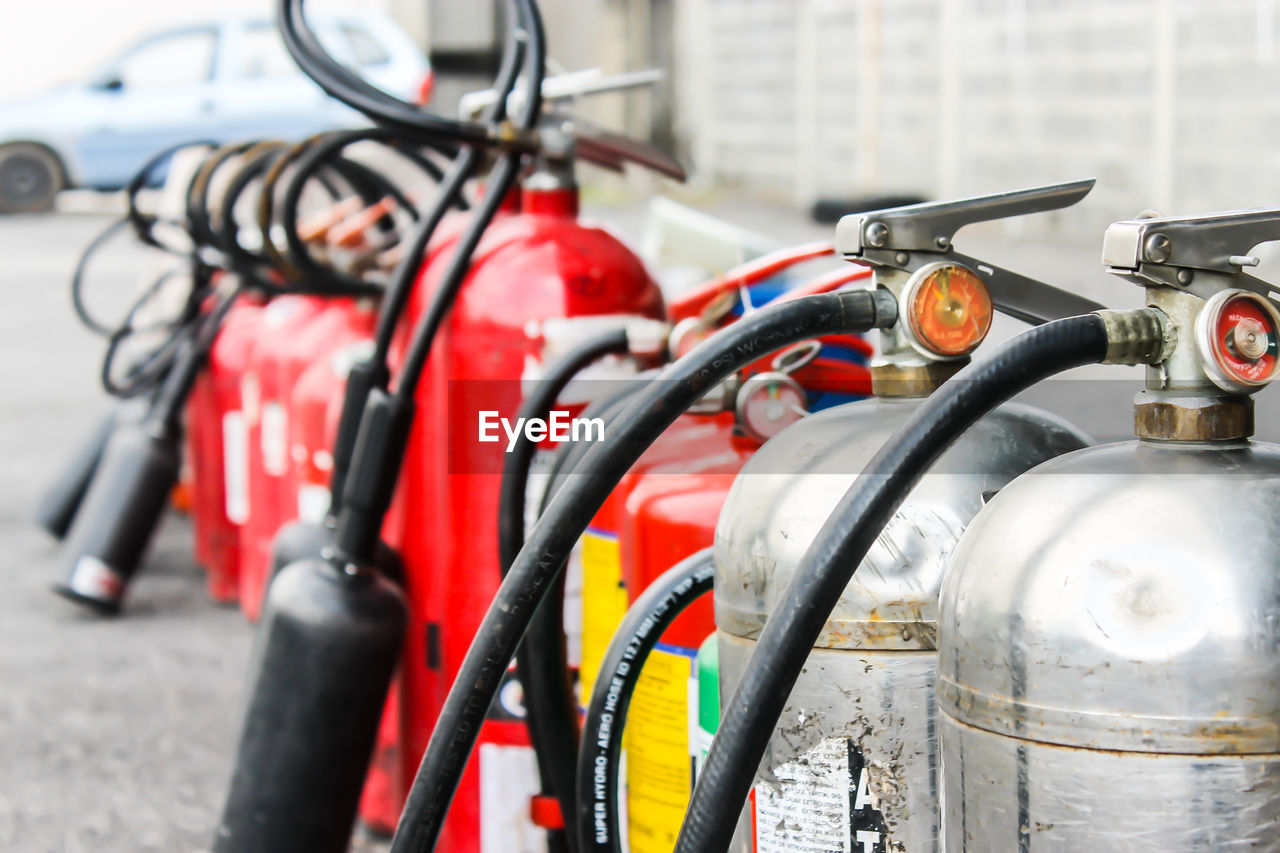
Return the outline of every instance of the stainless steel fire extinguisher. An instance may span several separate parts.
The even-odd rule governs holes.
[[[936,603],[944,567],[962,531],[990,493],[1040,462],[1086,446],[1088,438],[1054,414],[1014,403],[998,408],[963,436],[911,493],[842,595],[790,696],[737,829],[733,850],[766,853],[799,850],[936,850],[938,837],[937,768],[933,696],[936,666]],[[871,365],[876,397],[808,416],[770,441],[747,463],[728,496],[717,528],[715,595],[721,694],[730,697],[765,624],[819,528],[870,458],[942,382],[961,368],[986,334],[994,308],[1034,322],[1094,309],[1093,303],[954,252],[950,238],[965,224],[1066,207],[1086,195],[1094,182],[1083,182],[845,217],[837,230],[837,252],[875,267],[878,285],[891,291],[899,303],[899,322],[882,333],[881,352]]]
[[[1280,841],[1280,446],[1253,441],[1253,394],[1277,377],[1280,324],[1275,287],[1246,273],[1254,246],[1280,239],[1280,210],[1115,222],[1105,233],[1103,258],[1110,272],[1146,287],[1147,305],[1164,314],[1165,349],[1135,400],[1135,441],[1090,448],[1041,465],[1003,488],[975,519],[957,548],[940,600],[938,693],[944,846],[947,851],[1186,851],[1278,849]]]

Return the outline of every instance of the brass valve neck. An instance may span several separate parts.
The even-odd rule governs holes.
[[[910,364],[881,363],[872,365],[870,369],[873,394],[878,397],[893,398],[926,398],[944,382],[970,362],[966,359]]]
[[[1135,435],[1146,440],[1199,442],[1241,440],[1254,434],[1254,403],[1250,396],[1169,396],[1146,390],[1136,395],[1134,402]]]

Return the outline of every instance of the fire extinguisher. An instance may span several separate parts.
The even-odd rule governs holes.
[[[199,327],[199,345],[191,363],[202,364],[211,341],[228,310],[226,300],[202,317],[210,292],[241,292],[245,286],[274,293],[279,289],[268,259],[240,244],[239,223],[231,213],[236,203],[280,146],[273,143],[228,145],[209,154],[185,188],[186,228],[192,246],[167,246],[152,230],[161,220],[135,210],[135,196],[149,170],[173,153],[172,149],[157,156],[130,185],[130,212],[126,218],[144,242],[172,250],[192,259],[192,274],[176,318],[155,328],[135,328],[143,311],[173,273],[168,273],[143,293],[120,328],[112,330],[103,369],[104,384],[110,393],[126,395],[154,386],[177,366],[174,354],[180,341]],[[141,498],[134,500],[121,494],[115,504],[102,503],[98,517],[79,523],[81,531],[67,539],[74,576],[61,589],[71,599],[109,613],[118,611],[127,582],[138,566],[124,563],[138,560],[158,519],[144,514],[163,511],[164,503]],[[158,455],[169,455],[171,442],[165,441],[155,454],[135,455],[139,471],[119,473],[149,495],[165,477],[147,475]],[[117,365],[124,345],[141,332],[160,333],[160,344],[134,361],[121,381]],[[165,425],[163,431],[171,439],[179,435],[180,424],[169,412],[153,413],[148,418]],[[214,595],[225,596],[231,581],[224,570],[210,576]],[[369,171],[357,171],[367,190],[380,190],[379,181]],[[83,261],[73,282],[78,312],[86,316],[78,294]],[[194,386],[186,378],[175,378],[176,387],[185,396]],[[113,564],[101,554],[76,551],[82,547],[112,551]],[[209,423],[201,422],[195,429],[202,442],[211,432]],[[128,528],[139,538],[123,546],[124,534],[111,532]],[[82,581],[88,566],[96,566],[96,582]],[[195,506],[197,518],[208,518],[208,502]],[[209,556],[210,537],[200,536],[200,550]],[[350,164],[335,163],[339,175],[352,172]],[[187,400],[168,398],[163,405],[184,405]],[[217,569],[234,568],[234,561],[220,560]],[[232,273],[241,283],[223,279],[223,271]],[[215,466],[211,474],[222,476]],[[198,484],[197,491],[209,492]]]
[[[877,850],[918,839],[932,846],[937,821],[931,767],[916,737],[928,737],[927,710],[897,702],[907,696],[887,676],[889,658],[914,652],[933,667],[934,604],[923,600],[914,608],[890,585],[882,598],[873,592],[899,581],[891,566],[902,561],[904,542],[939,546],[939,556],[921,561],[942,579],[945,551],[953,549],[959,530],[946,535],[944,515],[913,520],[915,495],[928,495],[934,487],[923,477],[936,463],[942,472],[967,473],[986,466],[997,446],[974,446],[970,431],[980,436],[1012,411],[996,408],[1021,391],[1064,370],[1089,363],[1160,364],[1171,332],[1160,310],[1149,308],[1132,311],[1098,311],[1054,320],[1022,334],[945,382],[898,425],[879,449],[857,461],[866,464],[823,522],[809,522],[810,545],[785,565],[788,581],[770,594],[769,619],[758,632],[751,659],[742,664],[708,754],[675,849],[681,853],[728,850],[737,828],[739,843],[750,843],[752,829],[738,821],[763,758],[774,771],[754,789],[755,839],[773,847],[788,842],[790,826],[823,825],[839,834],[842,844]],[[1009,307],[1034,319],[1037,301],[1069,310],[1087,301],[1035,287],[996,268],[954,254],[939,268],[927,246],[950,246],[955,229],[970,219],[972,201],[846,217],[838,228],[838,243],[847,255],[899,269],[898,280],[937,276],[941,269],[976,269],[975,282],[988,284],[997,305],[1024,291]],[[881,714],[879,706],[850,732],[850,696],[836,702],[808,677],[819,670],[833,683],[832,647],[848,629],[873,638],[886,622],[895,630],[877,643],[885,656],[868,680],[855,676],[853,702],[872,694],[899,712]],[[842,723],[834,732],[818,725],[817,737],[801,736],[801,760],[778,764],[772,757],[775,730],[796,731],[800,709],[787,710],[793,688],[835,712]],[[765,819],[799,787],[811,765],[824,768],[818,778],[844,784],[834,817],[817,809],[770,824]],[[725,622],[751,621],[745,598],[725,588]],[[1007,652],[1009,634],[993,638],[987,666],[1021,668]],[[988,213],[1015,210],[1029,201],[1017,193],[978,201]],[[1014,466],[985,469],[997,490],[1019,473]],[[983,496],[970,497],[964,517],[950,516],[957,529],[976,513]],[[905,318],[900,327],[919,337],[930,325]],[[1080,186],[1066,185],[1034,196],[1079,195]],[[902,372],[896,379],[907,386],[919,378]],[[1061,459],[1086,457],[1097,451],[1080,450]],[[723,667],[730,651],[727,641],[719,648]],[[903,303],[928,309],[928,300]],[[949,661],[952,652],[942,647],[940,660]],[[855,574],[860,565],[872,567],[867,575]],[[1035,535],[1025,529],[1001,536]],[[1016,802],[1002,801],[1002,806],[1018,811]],[[926,684],[921,700],[932,697]]]
[[[252,360],[266,318],[278,327],[280,315],[300,302],[312,308],[322,304],[317,297],[283,294],[264,311],[265,295],[249,292],[231,308],[212,350],[207,370],[198,379],[186,412],[188,456],[194,471],[193,517],[197,560],[207,569],[209,594],[215,601],[241,601],[242,538],[251,514],[251,479],[261,493],[262,465],[256,466],[257,477],[251,474],[251,462],[262,459],[259,413],[265,409],[258,397],[257,375],[266,371]],[[264,238],[257,257],[238,247],[231,234],[224,234],[223,244],[245,263],[263,264],[273,260],[277,271],[286,271],[314,244],[325,241],[330,231],[360,209],[368,196],[383,190],[377,174],[341,160],[342,146],[336,146],[323,163],[346,176],[368,180],[374,184],[298,222],[297,203],[280,210],[280,228],[293,248],[283,253],[271,242],[275,211],[272,204],[259,204],[257,225]],[[304,150],[327,144],[332,134],[311,138],[288,150],[279,145],[261,146],[259,156],[242,165],[230,179],[218,210],[225,210],[248,186],[249,180],[260,175],[259,202],[274,198],[280,181]],[[327,267],[322,276],[312,271],[318,262],[312,260],[305,283],[324,292],[357,292],[369,286]],[[311,173],[295,169],[284,192],[286,202],[314,177]],[[343,135],[343,140],[377,141],[376,133],[362,131]],[[365,311],[360,305],[350,304],[349,318],[358,325]],[[233,230],[225,215],[206,217],[221,222],[224,233]],[[324,320],[311,313],[317,325],[332,324],[334,316],[323,311]],[[267,416],[276,426],[282,421],[276,408]],[[279,328],[272,328],[276,350],[281,349]],[[258,434],[250,442],[250,420],[257,424]],[[285,345],[282,355],[287,360],[298,356]],[[198,198],[193,198],[188,209],[200,209]],[[289,341],[300,340],[291,332]],[[315,328],[309,335],[323,334]],[[282,272],[274,280],[284,280]]]
[[[355,339],[368,336],[372,328],[373,305],[362,299],[328,299],[289,295],[278,297],[267,307],[245,374],[245,400],[250,400],[248,481],[251,511],[241,530],[240,606],[247,618],[257,621],[271,561],[271,540],[280,527],[297,517],[298,484],[293,475],[291,431],[300,428],[292,414],[292,395],[308,366],[326,360]]]
[[[837,818],[854,847],[889,823],[896,829],[890,843],[929,849],[937,832],[928,774],[934,758],[929,745],[932,628],[929,623],[942,560],[987,486],[1042,460],[1085,445],[1084,436],[1046,413],[1024,408],[1001,412],[985,421],[946,459],[954,461],[952,475],[925,482],[900,513],[874,556],[876,583],[846,591],[807,672],[791,695],[805,725],[779,730],[768,749],[766,781],[757,786],[734,849],[773,850],[780,844],[820,844]],[[897,324],[882,331],[882,350],[871,365],[876,399],[844,405],[805,418],[766,445],[745,464],[721,511],[716,537],[718,678],[728,694],[796,560],[835,500],[888,435],[913,412],[943,377],[959,368],[986,335],[993,305],[984,281],[937,248],[908,272],[895,255],[891,264],[875,263],[878,283],[897,296],[903,314]],[[1087,194],[1092,182],[868,215],[902,233],[945,215],[952,233],[965,223],[1066,206]],[[900,810],[854,818],[840,812],[850,804],[848,775],[871,765],[896,767]],[[887,748],[868,740],[860,725],[878,713],[910,718],[913,727],[894,726],[894,763],[885,759]],[[798,801],[809,794],[835,792],[836,819],[813,811]],[[665,848],[674,844],[688,794],[662,828]],[[617,830],[595,816],[592,826],[613,836],[608,844],[583,841],[584,849],[618,849]],[[1021,298],[1020,305],[1061,300],[1057,292],[1039,285]],[[608,804],[595,795],[579,808],[584,817]],[[837,702],[830,693],[854,683],[865,685]],[[988,277],[1012,275],[983,264]],[[643,700],[643,680],[631,703]],[[796,766],[813,771],[801,779]]]
[[[662,316],[662,299],[639,259],[606,230],[579,222],[571,162],[544,157],[524,184],[521,214],[497,222],[486,236],[430,372],[419,393],[419,410],[441,414],[422,420],[411,445],[400,512],[412,524],[403,541],[412,616],[402,679],[402,713],[405,718],[404,768],[406,787],[426,746],[426,737],[498,577],[495,519],[497,515],[503,444],[477,442],[476,426],[481,411],[512,420],[517,412],[526,362],[537,357],[537,342],[526,329],[548,318],[599,315]],[[449,849],[474,849],[481,844],[531,845],[537,839],[527,811],[538,784],[524,726],[515,672],[506,675],[505,698],[485,722],[480,753],[468,773],[446,841]],[[447,513],[425,513],[422,507],[451,507]],[[515,835],[501,836],[503,825],[514,827]],[[469,519],[467,534],[457,532],[464,519]],[[459,574],[459,565],[475,568]]]
[[[192,468],[193,484],[192,515],[195,559],[206,569],[208,594],[216,602],[233,602],[238,599],[240,566],[239,527],[247,520],[249,509],[247,473],[248,442],[241,388],[250,350],[264,315],[263,300],[247,294],[232,306],[211,348],[206,369],[198,377],[187,405],[186,456]]]
[[[1165,333],[1134,404],[1136,440],[1095,447],[1035,468],[1000,491],[979,514],[958,547],[940,599],[938,700],[946,849],[1054,849],[1199,850],[1276,847],[1280,835],[1271,816],[1280,802],[1275,678],[1277,640],[1275,550],[1280,538],[1280,446],[1252,440],[1253,395],[1276,379],[1280,324],[1275,285],[1245,273],[1254,246],[1280,239],[1280,209],[1114,222],[1103,237],[1103,261],[1109,271],[1145,288],[1148,308],[1159,314]]]
[[[181,418],[185,401],[208,353],[219,324],[238,295],[235,289],[220,294],[216,307],[206,315],[190,322],[176,332],[171,363],[145,417],[139,423],[118,425],[110,437],[64,543],[69,563],[66,581],[54,589],[65,598],[107,614],[119,609],[125,587],[141,561],[172,488],[177,482],[180,466]]]
[[[145,311],[146,304],[182,270],[178,268],[166,270],[143,291],[118,325],[102,319],[90,310],[84,289],[90,263],[100,249],[118,235],[127,232],[144,245],[163,250],[172,249],[153,232],[160,218],[139,209],[139,194],[142,188],[152,182],[158,170],[168,163],[171,175],[175,171],[184,172],[189,163],[185,157],[180,165],[171,162],[182,148],[191,148],[193,155],[203,147],[200,142],[164,149],[149,158],[125,187],[126,213],[103,229],[80,253],[70,281],[71,302],[76,315],[84,327],[94,334],[110,341],[130,334],[136,317]],[[96,426],[46,490],[34,513],[34,521],[56,539],[61,540],[67,535],[100,462],[106,445],[117,427],[143,420],[150,405],[148,394],[160,378],[157,372],[125,389],[110,387],[110,382],[103,382],[109,394],[122,398]],[[181,315],[174,321],[181,325]]]
[[[241,397],[245,421],[246,442],[244,464],[248,510],[239,528],[239,603],[246,616],[256,621],[270,540],[279,524],[287,487],[285,480],[289,470],[287,402],[301,361],[292,357],[299,337],[326,308],[327,300],[318,295],[286,294],[276,297],[263,309],[241,378]]]
[[[522,154],[508,150],[499,157],[491,175],[489,192],[460,238],[432,304],[407,350],[396,391],[388,392],[385,361],[377,359],[350,376],[337,450],[349,454],[349,464],[335,457],[335,524],[313,530],[302,551],[323,547],[322,555],[287,564],[269,589],[236,764],[215,843],[216,850],[345,850],[404,628],[404,603],[398,591],[382,578],[375,561],[382,524],[401,468],[414,411],[414,395],[438,330],[469,267],[472,254],[516,176]],[[299,3],[281,0],[280,23],[286,46],[303,70],[338,98],[417,137],[429,133],[475,146],[498,141],[486,124],[444,120],[377,93],[327,56],[306,25]],[[509,38],[499,79],[499,97],[485,118],[493,124],[504,119],[507,96],[523,68],[528,91],[514,130],[529,130],[539,115],[541,78],[545,57],[540,21],[531,0],[520,0],[514,20],[523,25],[527,39]],[[404,257],[387,299],[404,303],[430,237],[478,161],[469,147],[456,161],[439,200]],[[342,739],[320,738],[306,744],[306,751],[289,748],[289,729],[325,732],[336,726],[345,732]],[[327,616],[313,623],[314,631],[302,639],[292,626],[308,622],[310,596],[325,595]],[[399,311],[384,307],[383,324],[393,327]],[[384,360],[390,337],[381,333],[376,341]],[[333,701],[337,695],[355,695],[353,701]],[[282,729],[284,708],[292,721]],[[343,579],[362,579],[360,588]]]

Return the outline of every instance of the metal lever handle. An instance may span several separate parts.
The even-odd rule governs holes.
[[[931,202],[845,216],[838,221],[835,241],[837,253],[847,258],[860,258],[867,250],[916,251],[946,251],[959,228],[970,224],[1068,207],[1082,199],[1094,186],[1095,178],[951,201]]]
[[[1099,310],[1106,306],[1078,295],[954,251],[951,240],[960,228],[972,223],[1064,208],[1081,200],[1094,187],[1095,179],[1083,180],[953,201],[933,202],[846,216],[839,220],[835,244],[838,255],[879,268],[911,272],[940,259],[961,264],[972,270],[987,286],[996,310],[1033,325]]]
[[[958,253],[952,252],[947,256],[949,260],[962,264],[975,272],[986,284],[994,306],[1000,312],[1032,325],[1040,324],[1105,309],[1104,305],[1074,293]]]
[[[621,171],[623,163],[630,162],[682,183],[688,177],[685,169],[674,157],[655,145],[599,128],[579,128],[576,134],[576,154],[583,159],[601,166]]]
[[[1280,240],[1280,209],[1257,209],[1225,212],[1185,217],[1170,217],[1120,221],[1109,226],[1104,234],[1103,263],[1117,271],[1138,270],[1143,264],[1213,271],[1232,275],[1240,273],[1242,267],[1257,264],[1247,253],[1259,244]]]
[[[657,84],[664,76],[661,69],[650,69],[604,76],[598,67],[544,78],[541,87],[544,104],[583,96],[622,91]],[[473,118],[497,99],[497,93],[492,88],[464,94],[459,101],[459,113],[464,118]],[[524,97],[518,92],[513,92],[508,101],[509,112],[515,113]]]

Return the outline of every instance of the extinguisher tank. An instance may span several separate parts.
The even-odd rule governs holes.
[[[476,427],[480,411],[514,419],[522,397],[521,379],[541,354],[541,323],[552,318],[626,314],[662,318],[664,309],[661,293],[636,254],[606,229],[581,222],[575,217],[577,192],[567,171],[543,163],[525,182],[519,213],[495,219],[473,254],[471,269],[437,341],[416,394],[417,412],[400,486],[386,532],[404,559],[410,614],[402,671],[403,777],[407,785],[415,774],[442,703],[500,580],[496,533],[504,443],[478,441]],[[518,849],[520,834],[529,832],[530,797],[538,788],[515,683],[492,708],[442,833],[441,850]],[[411,329],[440,280],[444,265],[426,267],[403,326]]]
[[[780,845],[831,831],[844,837],[842,849],[935,850],[937,842],[936,772],[932,746],[937,594],[947,560],[962,530],[982,505],[983,497],[1035,464],[1086,445],[1086,437],[1059,418],[1025,405],[1006,405],[983,419],[943,456],[898,511],[835,606],[826,627],[795,687],[766,753],[764,767],[734,842],[738,851],[793,849]],[[765,444],[743,468],[726,500],[716,532],[715,606],[722,696],[731,696],[760,632],[822,524],[871,457],[924,401],[919,398],[863,400],[808,416]],[[830,813],[815,813],[812,798],[821,796]]]
[[[253,665],[254,674],[230,787],[214,845],[217,853],[339,853],[346,850],[386,693],[398,658],[405,625],[405,601],[396,587],[373,571],[351,574],[323,559],[294,564],[279,575],[269,589]]]
[[[1280,238],[1280,211],[1116,223],[1108,231],[1103,253],[1112,271],[1147,286],[1147,304],[1161,309],[1169,324],[1168,351],[1135,400],[1135,424],[1140,440],[1090,448],[1044,464],[1011,483],[978,514],[956,551],[940,600],[938,698],[945,850],[1271,850],[1280,846],[1280,654],[1280,445],[1252,442],[1252,393],[1275,377],[1280,314],[1234,261],[1259,243]]]

